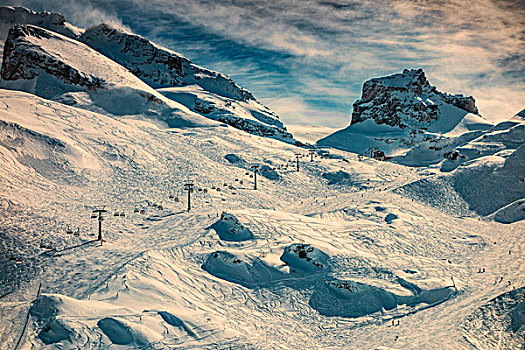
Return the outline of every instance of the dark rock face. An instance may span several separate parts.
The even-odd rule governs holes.
[[[239,86],[226,75],[195,65],[185,57],[177,53],[159,46],[137,35],[124,32],[107,24],[102,24],[87,30],[82,36],[80,40],[115,61],[127,68],[135,75],[154,88],[190,85],[196,84],[208,91],[230,98],[243,101],[253,99],[253,95],[247,90]]]
[[[424,124],[429,123],[437,119],[439,115],[439,108],[438,103],[446,103],[474,114],[479,114],[473,97],[460,95],[452,95],[440,92],[429,83],[422,69],[412,70],[405,69],[403,73],[381,78],[374,78],[364,83],[361,98],[353,104],[352,125],[372,118],[378,124],[383,124],[405,128],[416,123]]]
[[[273,137],[283,139],[293,140],[293,135],[284,129],[278,128],[274,126],[269,126],[262,124],[256,122],[251,120],[233,116],[226,117],[221,117],[217,119],[217,120],[233,127],[247,132],[256,135],[266,137]]]
[[[9,32],[4,48],[4,52],[1,72],[0,73],[3,80],[33,79],[36,75],[38,70],[42,70],[51,75],[66,83],[73,84],[85,87],[89,90],[96,90],[102,87],[103,81],[97,77],[85,74],[80,72],[63,61],[51,55],[47,54],[40,47],[29,40],[30,37],[35,37],[40,39],[53,37],[55,34],[39,27],[29,25],[15,26]]]

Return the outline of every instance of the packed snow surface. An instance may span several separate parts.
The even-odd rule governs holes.
[[[436,169],[408,167],[334,150],[317,150],[311,157],[307,151],[289,144],[244,133],[232,128],[167,128],[147,119],[120,117],[80,109],[18,91],[0,90],[0,177],[1,213],[0,344],[12,349],[22,333],[27,314],[30,318],[20,344],[24,348],[230,348],[282,349],[295,348],[490,349],[483,344],[504,344],[507,349],[519,349],[523,328],[519,295],[508,295],[525,284],[523,221],[503,224],[477,214],[451,184],[423,194],[409,185],[426,180],[443,181]],[[495,188],[507,175],[520,172],[521,149],[502,157],[460,166],[448,175],[461,179],[463,172],[479,170],[485,181],[480,186]],[[93,208],[104,205],[108,211],[103,222],[104,244],[95,241],[97,220],[91,218]],[[252,164],[265,165],[280,176],[275,180],[258,175],[258,190],[253,190]],[[182,186],[190,179],[194,185],[191,212],[186,212],[187,195]],[[329,182],[322,174],[347,173],[344,181]],[[296,172],[295,154],[300,152],[300,171]],[[40,295],[35,301],[38,284],[42,283]],[[448,204],[448,211],[437,204]]]

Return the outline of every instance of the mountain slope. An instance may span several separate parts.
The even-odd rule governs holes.
[[[81,40],[91,47],[127,68],[146,83],[170,98],[186,106],[193,111],[200,113],[211,119],[217,120],[253,134],[278,138],[290,142],[294,141],[292,136],[286,129],[275,113],[258,102],[249,91],[239,86],[226,75],[195,65],[187,58],[173,51],[155,44],[137,35],[129,33],[106,24],[87,29],[81,36]]]
[[[9,32],[4,51],[4,59],[1,72],[2,86],[32,93],[45,98],[59,100],[73,104],[80,100],[85,102],[87,108],[95,106],[115,115],[147,114],[165,122],[172,126],[213,125],[209,121],[179,104],[166,98],[138,79],[126,69],[84,44],[61,35],[35,26],[25,25],[13,27]]]

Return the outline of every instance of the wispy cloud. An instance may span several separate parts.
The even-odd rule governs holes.
[[[227,73],[278,112],[285,122],[299,123],[301,116],[309,124],[316,120],[322,125],[343,126],[348,123],[352,102],[359,98],[362,82],[370,78],[400,71],[404,68],[423,67],[431,82],[444,92],[473,94],[483,115],[492,120],[503,119],[525,107],[525,58],[525,5],[521,1],[503,0],[315,0],[310,1],[268,0],[90,0],[17,0],[27,6],[63,12],[75,24],[85,26],[107,21],[130,27],[134,31],[183,53],[198,63]]]

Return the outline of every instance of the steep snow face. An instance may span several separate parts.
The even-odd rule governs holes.
[[[253,94],[239,86],[226,75],[195,65],[187,58],[175,52],[155,44],[135,34],[127,33],[108,24],[102,24],[85,31],[80,39],[93,48],[129,69],[134,74],[151,86],[155,88],[190,85],[198,85],[210,92],[233,99],[245,101],[253,99]]]
[[[3,87],[26,91],[45,98],[61,100],[65,93],[71,102],[71,94],[76,95],[83,93],[83,99],[88,107],[91,103],[114,115],[145,114],[167,122],[172,126],[211,125],[206,119],[190,111],[183,106],[164,97],[132,74],[128,70],[82,43],[39,27],[28,25],[13,27],[9,32],[5,47],[1,74]]]
[[[23,7],[18,7],[4,6],[0,8],[0,51],[3,50],[4,43],[7,37],[9,29],[16,25],[29,24],[38,26],[61,34],[70,38],[76,39],[81,35],[83,30],[72,25],[65,20],[64,16],[58,13],[46,12],[36,12]]]
[[[351,125],[362,122],[368,119],[372,119],[378,124],[386,124],[390,126],[397,126],[403,129],[411,127],[425,129],[429,127],[431,123],[443,118],[447,119],[451,118],[450,114],[462,113],[464,117],[468,113],[479,114],[474,98],[461,95],[451,95],[439,92],[436,88],[429,83],[422,69],[412,70],[405,69],[402,73],[380,78],[374,78],[364,83],[361,99],[354,103]],[[450,110],[450,106],[457,109]]]

